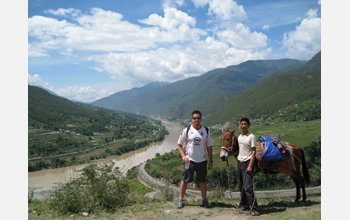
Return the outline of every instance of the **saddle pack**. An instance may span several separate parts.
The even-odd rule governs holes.
[[[260,136],[259,138],[259,142],[263,143],[263,145],[264,153],[260,156],[266,161],[282,160],[286,159],[292,155],[292,154],[288,149],[284,149],[283,154],[281,151],[275,144],[274,141],[275,137],[265,136]]]
[[[276,173],[283,173],[287,175],[291,175],[292,170],[296,171],[296,168],[294,164],[294,160],[292,156],[293,147],[289,143],[285,143],[287,147],[283,154],[273,142],[274,137],[260,136],[259,141],[255,144],[257,145],[256,152],[256,158],[258,161],[258,166],[262,171],[262,172],[267,174]]]

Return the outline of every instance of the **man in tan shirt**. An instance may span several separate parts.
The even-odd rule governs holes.
[[[248,131],[250,126],[250,122],[248,118],[243,118],[240,122],[240,127],[243,133],[238,137],[239,149],[239,154],[237,158],[238,162],[238,175],[239,187],[241,194],[241,199],[239,207],[240,209],[245,211],[250,210],[248,206],[252,206],[251,211],[251,215],[254,216],[259,215],[257,201],[256,201],[253,189],[253,164],[255,159],[256,151],[256,137]]]

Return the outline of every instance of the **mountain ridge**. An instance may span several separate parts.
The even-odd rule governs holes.
[[[254,84],[266,74],[272,71],[285,66],[305,62],[292,59],[279,59],[277,60],[265,60],[247,61],[240,64],[212,70],[200,76],[185,79],[142,93],[127,100],[117,106],[116,110],[149,115],[159,115],[179,118],[184,117],[192,110],[192,106],[200,104],[213,97],[243,90],[248,88]]]
[[[156,81],[139,88],[133,88],[129,90],[124,90],[120,92],[117,92],[107,97],[103,98],[102,98],[91,103],[89,104],[96,106],[106,108],[113,110],[117,110],[117,106],[121,103],[129,99],[134,96],[136,96],[149,90],[151,90],[168,84],[168,82],[158,81]]]

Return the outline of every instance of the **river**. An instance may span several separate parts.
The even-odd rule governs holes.
[[[158,153],[161,155],[168,153],[177,148],[177,141],[179,137],[180,133],[184,127],[179,123],[172,122],[161,119],[162,123],[166,128],[168,130],[169,134],[164,141],[157,143],[151,145],[116,157],[111,159],[99,160],[98,163],[107,163],[115,162],[116,166],[119,166],[124,174],[130,169],[134,166],[139,165],[144,162],[155,157],[156,153]],[[44,170],[33,172],[28,172],[28,188],[31,189],[35,188],[38,190],[42,189],[45,190],[49,189],[57,184],[54,183],[65,183],[71,179],[79,176],[79,170],[88,164],[79,165],[61,168]]]

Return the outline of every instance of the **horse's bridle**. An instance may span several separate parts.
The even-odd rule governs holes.
[[[228,148],[224,146],[223,147],[223,143],[221,143],[222,147],[221,145],[221,149],[223,149],[229,152],[232,152],[233,150],[233,146],[235,142],[235,135],[231,134],[233,133],[227,132],[225,134],[224,132],[224,136],[225,138],[225,135],[233,136],[232,137],[231,146],[228,147]],[[224,137],[223,139],[224,141]]]

